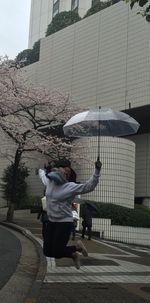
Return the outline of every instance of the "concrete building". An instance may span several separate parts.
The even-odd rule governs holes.
[[[48,24],[50,24],[52,20],[52,19],[56,14],[61,12],[63,11],[67,11],[74,10],[78,12],[81,17],[83,17],[87,11],[91,6],[92,2],[92,0],[31,0],[31,7],[30,20],[29,41],[29,48],[33,48],[32,47],[35,42],[41,38],[45,37],[45,33],[47,29]]]
[[[86,196],[87,198],[99,201],[109,202],[130,207],[134,207],[134,195],[137,201],[141,199],[148,207],[150,204],[150,129],[149,125],[150,101],[150,76],[149,69],[150,55],[149,48],[150,42],[149,25],[141,16],[137,15],[135,11],[131,11],[130,6],[122,2],[120,2],[98,13],[41,40],[40,57],[40,61],[27,67],[27,71],[30,79],[37,84],[39,83],[51,89],[59,88],[64,93],[68,92],[72,101],[87,107],[110,107],[113,109],[127,112],[141,123],[140,129],[137,135],[127,138],[101,138],[101,157],[103,164],[103,171],[101,183],[94,193]],[[90,148],[81,149],[83,153],[88,151],[89,160],[94,160],[96,156],[96,149],[97,143],[95,138],[84,140],[84,145]],[[84,181],[89,174],[90,166],[83,162],[78,171],[79,181]]]

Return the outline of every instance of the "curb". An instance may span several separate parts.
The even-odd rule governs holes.
[[[35,279],[27,295],[25,301],[24,299],[23,303],[36,303],[37,299],[39,295],[40,289],[42,287],[43,281],[45,277],[47,266],[47,262],[45,257],[44,257],[42,248],[35,236],[28,230],[14,223],[2,222],[0,222],[1,225],[5,226],[21,233],[30,240],[34,243],[39,259],[39,265],[37,274]]]

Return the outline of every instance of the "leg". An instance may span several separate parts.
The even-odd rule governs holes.
[[[72,229],[72,223],[68,222],[57,223],[55,222],[49,222],[46,227],[46,229],[44,237],[44,245],[43,249],[44,253],[47,257],[53,257],[57,259],[64,257],[72,258],[75,264],[75,266],[78,270],[80,267],[80,254],[77,252],[81,252],[84,256],[87,256],[87,253],[85,247],[79,243],[78,242],[76,246],[67,246],[67,244],[69,240]]]
[[[54,223],[49,221],[45,226],[43,233],[43,252],[46,257],[53,257],[52,252],[53,248],[53,244],[55,240],[55,227]]]
[[[78,220],[74,220],[73,224],[72,235],[72,240],[75,240],[76,233],[77,221]]]
[[[44,240],[44,238],[46,228],[47,222],[46,220],[44,223],[43,221],[42,228],[42,234]]]
[[[75,237],[76,229],[73,223],[72,232],[72,240],[75,240]]]
[[[86,228],[84,224],[83,223],[82,236],[83,240],[84,239]]]
[[[72,254],[76,251],[76,246],[67,246],[71,233],[72,229],[72,223],[70,222],[50,222],[50,225],[49,224],[50,227],[49,230],[47,228],[47,240],[49,243],[48,245],[51,257],[60,258],[65,257],[72,258]],[[52,230],[50,231],[51,226],[50,226],[51,224],[52,226]],[[48,233],[49,231],[49,236],[48,237]],[[51,235],[53,232],[53,236]]]
[[[92,227],[90,226],[88,226],[88,240],[91,240],[91,235]]]

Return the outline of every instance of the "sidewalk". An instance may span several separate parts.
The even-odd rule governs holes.
[[[61,259],[56,261],[52,259],[48,261],[46,274],[38,292],[35,297],[33,291],[27,299],[25,303],[51,303],[58,302],[68,303],[85,302],[96,303],[99,301],[106,303],[111,302],[121,303],[125,302],[132,303],[145,303],[150,302],[150,260],[148,253],[142,256],[141,257],[134,252],[119,248],[115,245],[96,240],[89,241],[85,239],[84,243],[88,250],[89,254],[88,258],[81,257],[81,267],[79,271],[75,268],[71,259]],[[31,214],[29,210],[24,210],[22,211],[16,211],[14,217],[15,224],[30,231],[42,246],[41,225],[37,218],[37,214]],[[6,210],[0,208],[0,220],[4,220],[6,212]]]

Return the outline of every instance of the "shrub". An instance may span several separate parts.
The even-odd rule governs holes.
[[[39,40],[35,42],[32,49],[26,49],[19,53],[16,57],[15,61],[22,67],[29,65],[35,62],[39,61],[40,47],[40,38]]]
[[[111,1],[106,1],[106,2],[95,0],[94,2],[93,0],[92,6],[87,12],[84,17],[85,18],[94,14],[106,8],[111,5]]]
[[[150,226],[150,210],[147,209],[141,206],[141,207],[135,205],[134,209],[127,208],[125,207],[112,204],[100,203],[91,201],[81,200],[80,199],[81,207],[81,217],[82,215],[82,203],[87,202],[88,202],[93,205],[93,217],[98,218],[104,218],[111,219],[112,224],[115,225],[129,226],[140,227],[145,227],[149,228]]]
[[[15,59],[18,64],[20,64],[21,67],[26,66],[30,64],[31,64],[31,57],[32,49],[26,49],[24,50],[19,53],[18,54],[16,57],[16,59]]]
[[[21,201],[27,197],[27,184],[25,180],[29,175],[29,171],[28,171],[27,167],[24,166],[24,164],[20,164],[17,170],[17,178],[15,187],[16,191],[16,196],[15,194],[16,199],[15,204],[16,206],[20,205]],[[14,186],[13,182],[14,164],[11,164],[4,170],[2,178],[1,178],[3,183],[1,185],[3,193],[3,196],[6,201],[11,201],[12,194],[13,190],[13,186]]]
[[[53,18],[52,22],[48,25],[46,33],[46,36],[48,36],[64,28],[81,20],[81,19],[77,12],[73,11],[65,11],[60,13],[59,13]]]
[[[31,54],[30,55],[30,62],[33,63],[39,61],[40,47],[40,39],[34,43]]]
[[[26,196],[26,197],[22,199],[20,204],[16,206],[16,209],[30,209],[32,213],[33,212],[37,212],[40,209],[41,205],[41,196]]]

